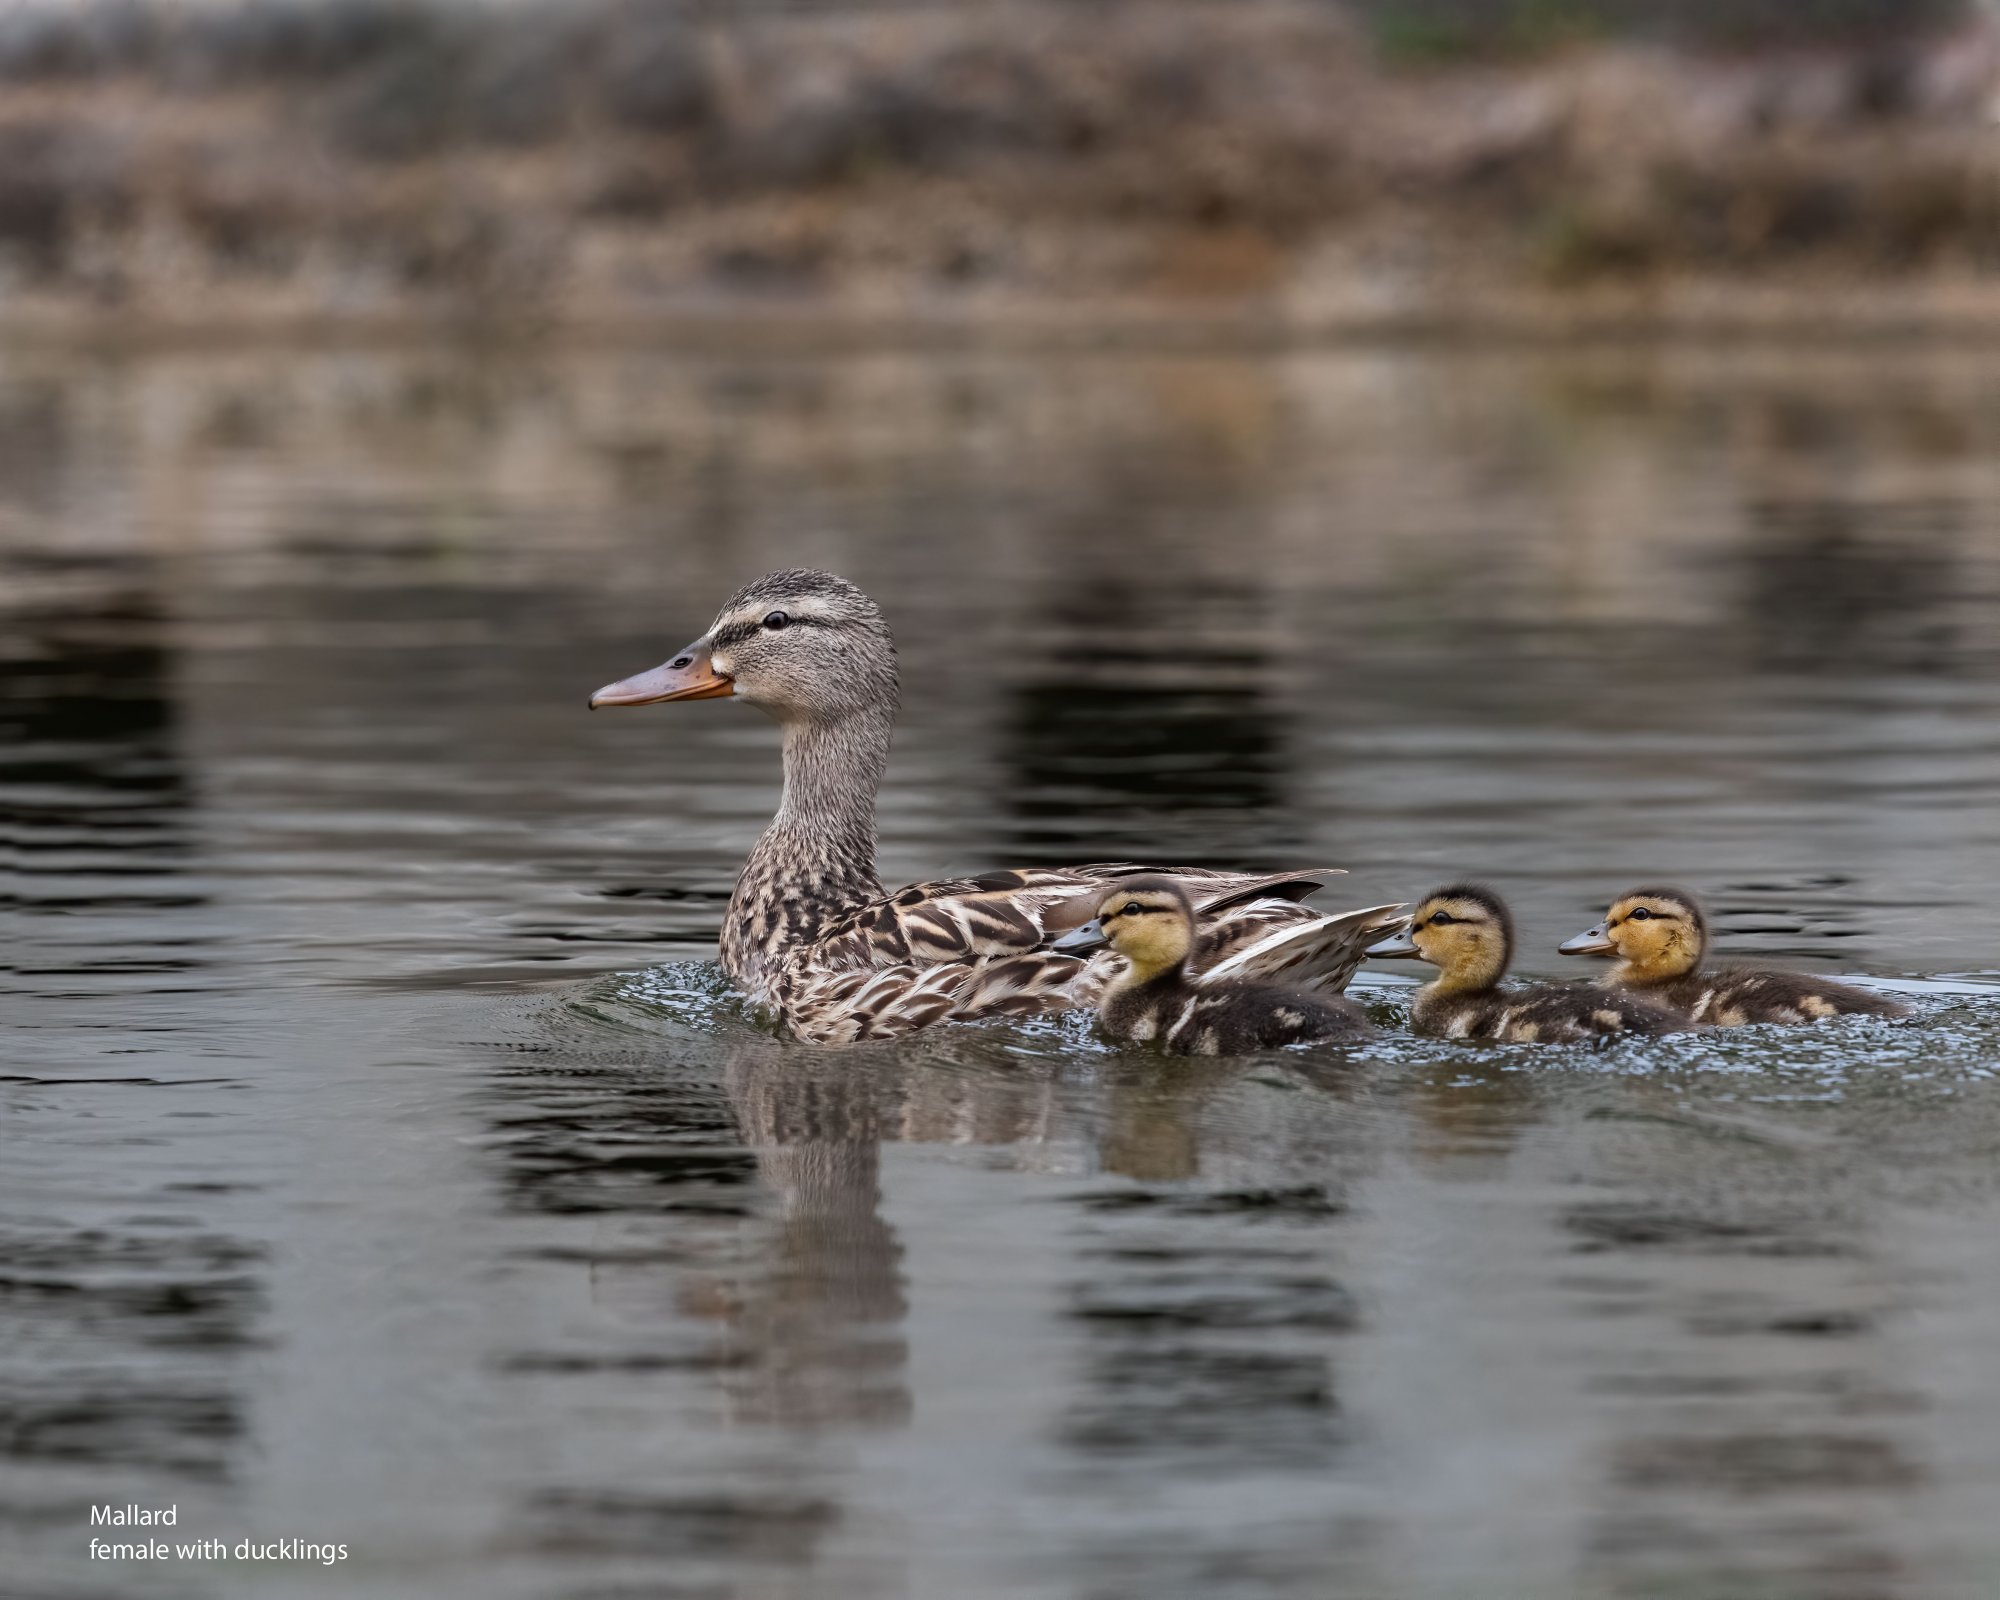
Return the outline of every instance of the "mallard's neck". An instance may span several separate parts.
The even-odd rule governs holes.
[[[724,967],[740,982],[751,982],[785,950],[814,939],[832,917],[882,893],[876,870],[876,797],[886,765],[893,728],[892,709],[862,711],[833,722],[792,722],[784,728],[784,789],[778,812],[751,852],[731,900],[722,940]]]
[[[765,842],[781,835],[822,846],[837,845],[848,857],[857,856],[869,880],[873,882],[877,794],[887,763],[894,722],[889,712],[860,712],[834,723],[792,723],[785,727],[783,750],[784,788],[780,807],[764,837]]]

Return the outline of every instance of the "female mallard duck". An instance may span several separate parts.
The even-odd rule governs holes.
[[[1390,906],[1326,917],[1296,903],[1319,887],[1326,870],[1262,875],[1192,867],[1157,869],[1122,863],[1014,870],[918,884],[885,895],[876,872],[876,796],[888,755],[898,697],[896,657],[889,630],[876,604],[851,583],[825,572],[790,570],[760,578],[731,596],[705,634],[661,667],[596,691],[593,708],[733,696],[765,709],[783,729],[784,788],[779,810],[745,862],[720,935],[723,969],[755,1000],[770,1005],[797,1036],[819,1044],[888,1037],[940,1022],[1091,1006],[1119,963],[1109,951],[1087,959],[1048,948],[1054,937],[1092,918],[1108,885],[1154,870],[1179,881],[1196,907],[1199,931],[1192,963],[1197,972],[1273,978],[1338,992],[1370,939],[1394,924]]]
[[[1126,963],[1124,971],[1110,979],[1099,1001],[1099,1025],[1108,1036],[1124,1042],[1157,1042],[1180,1054],[1235,1055],[1289,1045],[1358,1038],[1372,1030],[1363,1012],[1350,1002],[1275,985],[1213,975],[1197,981],[1188,970],[1196,939],[1196,913],[1183,887],[1171,877],[1141,876],[1125,880],[1100,900],[1095,921],[1064,936],[1052,948],[1067,953],[1084,953],[1109,945]]]
[[[1493,890],[1473,885],[1455,885],[1430,892],[1418,906],[1404,933],[1370,947],[1369,956],[1420,959],[1440,967],[1439,976],[1419,990],[1412,1007],[1411,1022],[1416,1032],[1434,1037],[1522,1042],[1578,1043],[1621,1034],[1652,1036],[1686,1029],[1682,1017],[1641,997],[1608,995],[1604,990],[1546,985],[1504,990],[1499,986],[1511,959],[1514,937],[1511,915]]]
[[[1615,957],[1618,963],[1602,981],[1605,989],[1641,997],[1696,1022],[1725,1027],[1765,1023],[1803,1024],[1838,1015],[1905,1016],[1908,1009],[1896,1001],[1861,989],[1803,974],[1755,968],[1704,969],[1709,927],[1698,899],[1684,890],[1668,887],[1634,889],[1613,902],[1602,922],[1558,946],[1563,954]]]

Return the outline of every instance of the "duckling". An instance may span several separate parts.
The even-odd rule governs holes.
[[[1669,886],[1630,890],[1611,905],[1603,921],[1557,947],[1563,954],[1615,957],[1619,963],[1602,981],[1603,988],[1645,998],[1695,1022],[1727,1027],[1763,1023],[1804,1024],[1835,1015],[1906,1016],[1909,1008],[1884,996],[1809,975],[1769,969],[1737,968],[1703,970],[1709,932],[1705,914],[1695,895]]]
[[[1607,995],[1602,989],[1545,985],[1503,991],[1500,984],[1510,962],[1514,938],[1512,918],[1500,897],[1484,886],[1460,884],[1434,890],[1419,904],[1404,933],[1369,947],[1370,957],[1421,959],[1441,968],[1439,976],[1417,992],[1410,1017],[1416,1033],[1434,1037],[1525,1042],[1576,1043],[1622,1034],[1653,1036],[1683,1030],[1689,1025],[1673,1012],[1640,997]]]
[[[1055,943],[1054,949],[1078,955],[1108,943],[1126,960],[1127,968],[1109,984],[1099,1004],[1100,1025],[1106,1035],[1123,1042],[1159,1041],[1167,1050],[1182,1054],[1233,1055],[1289,1045],[1359,1038],[1372,1030],[1358,1006],[1337,998],[1226,977],[1197,980],[1189,972],[1189,959],[1196,941],[1196,915],[1191,901],[1176,880],[1159,875],[1128,879],[1100,900],[1095,919]]]

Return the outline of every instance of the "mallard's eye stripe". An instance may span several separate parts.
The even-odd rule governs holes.
[[[711,637],[711,648],[720,649],[770,632],[783,631],[799,627],[832,625],[828,619],[800,614],[796,612],[785,612],[786,623],[783,629],[766,628],[764,614],[753,620],[727,623],[716,629]]]

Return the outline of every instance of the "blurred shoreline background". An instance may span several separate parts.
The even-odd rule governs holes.
[[[711,327],[738,338],[764,329],[1296,337],[1345,332],[1771,329],[1811,333],[2000,327],[1996,96],[2000,91],[2000,17],[1954,0],[1009,0],[964,5],[558,0],[0,0],[0,329],[11,336],[451,328],[513,334]]]

